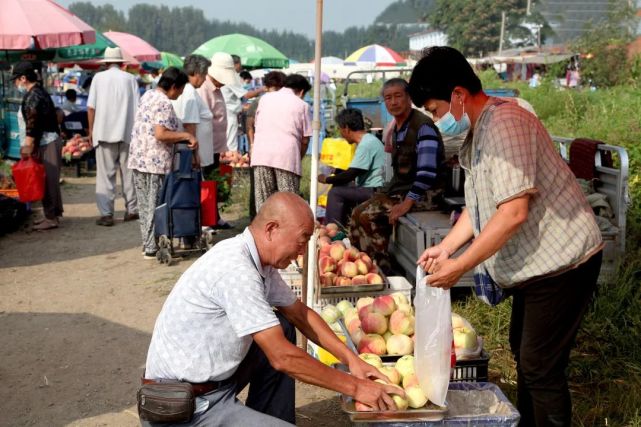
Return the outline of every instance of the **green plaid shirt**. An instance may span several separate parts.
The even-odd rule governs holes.
[[[466,173],[465,200],[476,235],[482,230],[501,204],[525,194],[530,194],[528,218],[513,237],[495,254],[483,263],[491,277],[502,287],[508,288],[541,277],[555,274],[574,267],[587,259],[602,247],[602,238],[593,213],[572,172],[559,155],[547,131],[535,116],[513,103],[490,98],[473,129],[469,134],[461,149],[460,162]]]

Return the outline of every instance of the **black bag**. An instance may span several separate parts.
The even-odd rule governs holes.
[[[195,408],[195,397],[191,383],[179,382],[172,382],[170,383],[163,383],[145,384],[138,390],[138,410],[140,419],[151,422],[164,423],[185,423],[191,421]]]

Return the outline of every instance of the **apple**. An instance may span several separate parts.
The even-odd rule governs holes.
[[[410,386],[405,391],[409,406],[409,407],[414,408],[420,408],[424,406],[427,402],[427,398],[421,387],[417,385]]]
[[[389,321],[389,327],[390,331],[394,334],[412,335],[414,333],[415,321],[414,316],[406,314],[407,313],[397,310],[391,314]]]
[[[396,305],[393,299],[390,295],[384,295],[375,298],[373,304],[373,311],[381,314],[384,316],[389,316],[396,310]]]
[[[415,373],[414,362],[414,356],[410,355],[405,355],[396,361],[395,367],[404,379],[405,377]]]
[[[383,364],[382,365],[382,360],[378,355],[370,353],[363,353],[359,354],[359,358],[360,358],[367,363],[379,369],[382,368]]]
[[[466,327],[462,327],[453,330],[454,347],[461,349],[473,350],[476,349],[478,345],[476,332]]]
[[[399,372],[393,367],[389,366],[384,366],[380,368],[379,367],[379,371],[389,379],[390,383],[396,384],[396,385],[400,384],[401,380],[401,376]]]
[[[386,345],[387,349],[387,353],[391,355],[408,355],[413,353],[414,347],[412,339],[408,335],[395,334],[390,337],[387,341]]]
[[[378,355],[383,355],[386,351],[386,345],[384,340],[381,335],[373,334],[365,334],[361,339],[358,348],[359,353],[370,353]]]
[[[381,335],[387,331],[388,327],[387,323],[387,319],[381,313],[372,312],[367,314],[361,318],[361,322],[364,332],[374,334]]]

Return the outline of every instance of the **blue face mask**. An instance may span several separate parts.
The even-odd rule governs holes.
[[[17,88],[18,92],[23,95],[27,93],[28,91],[27,87],[20,85],[18,85]]]
[[[471,122],[467,113],[465,113],[463,106],[463,114],[460,120],[457,121],[451,112],[451,107],[452,103],[450,103],[450,110],[437,121],[435,123],[442,135],[449,136],[455,136],[467,131],[468,131],[471,126]]]

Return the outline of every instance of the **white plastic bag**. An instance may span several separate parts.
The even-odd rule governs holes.
[[[451,368],[452,329],[451,320],[451,303],[449,290],[431,287],[426,284],[424,271],[419,267],[417,273],[415,307],[415,371],[421,387],[430,401],[439,406],[445,406],[445,402],[449,384]]]

